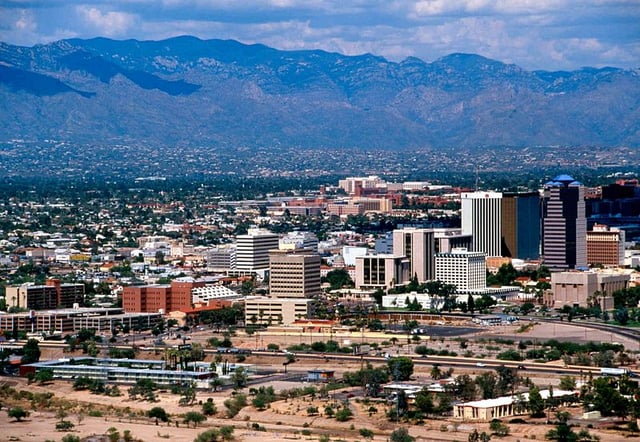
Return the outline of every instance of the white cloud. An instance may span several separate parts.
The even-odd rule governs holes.
[[[136,21],[136,16],[130,13],[110,11],[104,13],[96,7],[78,6],[76,10],[81,18],[89,25],[105,36],[112,37],[125,35],[128,30],[132,28]]]

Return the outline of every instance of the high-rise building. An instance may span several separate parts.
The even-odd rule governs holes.
[[[269,251],[275,249],[279,249],[279,236],[265,229],[249,229],[248,233],[244,235],[238,235],[236,239],[236,270],[244,272],[254,272],[260,270],[265,270],[269,268]]]
[[[540,204],[540,196],[538,192],[522,192],[520,193],[504,193],[502,200],[502,217],[503,247],[502,256],[527,260],[531,260],[538,259],[540,254],[540,231],[541,227]]]
[[[614,227],[609,228],[608,226],[600,224],[595,224],[592,231],[588,231],[586,235],[587,253],[587,260],[588,264],[600,264],[610,266],[618,266],[623,265],[625,256],[624,251],[625,235],[625,231]]]
[[[464,248],[457,248],[447,253],[439,253],[435,255],[436,263],[436,279],[441,281],[446,284],[456,285],[457,292],[462,292],[482,290],[486,288],[486,255],[481,252],[471,252]]]
[[[417,276],[418,282],[423,282],[435,279],[435,254],[443,252],[448,252],[455,248],[465,247],[470,249],[472,241],[472,236],[462,233],[461,229],[437,228],[405,228],[403,229],[397,229],[392,232],[393,236],[393,254],[398,256],[403,255],[409,259],[410,265],[410,278]]]
[[[543,264],[553,271],[561,271],[569,269],[583,268],[587,266],[586,237],[587,223],[585,213],[585,201],[584,197],[585,189],[583,185],[568,175],[560,175],[544,185],[544,191],[542,213],[543,224],[542,243]]]
[[[279,248],[288,250],[295,249],[310,249],[317,254],[318,250],[318,238],[313,232],[303,231],[288,232],[284,237],[279,240]]]
[[[502,256],[502,194],[498,192],[488,192],[478,191],[476,192],[463,192],[461,195],[461,207],[462,229],[463,233],[472,235],[472,244],[471,251],[484,253],[490,256]]]
[[[423,282],[434,279],[435,275],[435,242],[433,229],[405,228],[407,229],[398,229],[393,231],[393,254],[397,256],[404,256],[409,260],[410,270],[410,278],[417,277],[418,281]]]
[[[309,249],[298,249],[296,250],[272,250],[269,255],[270,263],[270,274],[269,279],[270,297],[275,298],[310,298],[321,294],[321,284],[320,269],[321,259],[318,254]]]

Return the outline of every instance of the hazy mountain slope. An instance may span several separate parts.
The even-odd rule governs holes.
[[[171,146],[176,144],[226,146],[306,146],[407,148],[429,146],[540,145],[638,145],[640,141],[640,77],[637,71],[587,68],[572,72],[530,72],[517,67],[471,54],[453,54],[430,63],[411,57],[397,64],[372,55],[351,57],[320,51],[280,51],[261,45],[245,45],[237,42],[180,37],[162,41],[117,41],[101,38],[86,40],[71,39],[29,48],[0,44],[0,117],[3,123],[2,139],[61,139],[80,142],[135,142]]]

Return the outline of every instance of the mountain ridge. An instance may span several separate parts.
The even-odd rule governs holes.
[[[282,51],[260,44],[248,45],[232,40],[202,40],[188,35],[159,41],[116,40],[100,37],[88,40],[70,39],[26,48],[0,43],[0,115],[6,123],[6,138],[42,139],[50,138],[81,142],[93,140],[124,140],[168,147],[180,144],[198,145],[262,147],[266,146],[345,147],[401,149],[423,147],[509,145],[640,145],[640,77],[637,70],[586,67],[575,71],[530,71],[476,54],[453,53],[429,63],[411,56],[397,63],[372,54],[350,56],[319,50]]]

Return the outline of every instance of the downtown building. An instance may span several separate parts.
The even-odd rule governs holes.
[[[393,230],[393,255],[399,256],[403,255],[408,258],[410,266],[410,278],[417,277],[419,283],[436,279],[435,265],[435,254],[440,253],[448,252],[453,249],[462,247],[471,248],[472,239],[471,235],[467,235],[462,233],[461,229],[452,229],[436,228],[432,229],[411,228]]]
[[[541,205],[540,192],[518,192],[516,193],[503,193],[502,202],[502,227],[503,245],[502,256],[525,260],[537,260],[540,256]]]
[[[249,229],[247,234],[236,236],[236,248],[235,271],[242,273],[251,273],[266,272],[269,268],[269,251],[279,248],[279,236],[265,229]]]
[[[502,193],[485,191],[477,191],[475,192],[463,192],[461,195],[461,203],[462,233],[472,235],[472,245],[470,250],[473,252],[481,252],[491,257],[498,256],[502,256]]]
[[[270,297],[275,298],[310,298],[318,296],[322,293],[320,271],[321,259],[318,254],[309,249],[298,249],[294,250],[272,250],[269,255],[270,264],[269,289]]]
[[[562,271],[572,269],[587,268],[587,249],[586,242],[587,222],[585,212],[585,189],[583,185],[568,175],[560,175],[544,185],[542,212],[542,245],[543,265],[547,266],[551,271]]]
[[[587,256],[587,262],[591,265],[616,266],[620,266],[624,265],[625,251],[624,247],[625,243],[625,231],[614,227],[609,228],[608,226],[601,224],[594,224],[593,229],[586,234]]]
[[[477,252],[469,251],[464,248],[458,248],[446,253],[439,253],[435,255],[436,263],[436,279],[448,284],[456,286],[456,293],[474,293],[486,292],[486,255],[481,252]]]
[[[83,306],[84,302],[85,288],[84,284],[78,284],[62,283],[57,279],[47,279],[44,285],[37,285],[29,283],[14,287],[6,287],[5,299],[8,308],[12,307],[33,310],[42,310]]]

